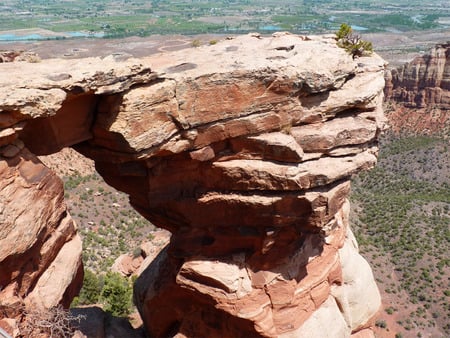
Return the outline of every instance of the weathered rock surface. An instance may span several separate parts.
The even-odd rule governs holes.
[[[171,237],[170,232],[160,229],[151,233],[152,240],[141,244],[140,251],[121,255],[117,258],[111,268],[112,271],[120,273],[123,276],[129,276],[134,275],[139,276],[151,263],[161,251],[169,242]]]
[[[40,61],[40,60],[39,56],[35,53],[31,52],[18,51],[10,50],[0,50],[0,63],[9,62],[16,62],[20,61],[31,62],[36,62]]]
[[[319,38],[309,39],[288,34],[280,34],[271,38],[244,36],[209,46],[160,55],[145,59],[116,62],[112,59],[72,61],[50,60],[38,65],[1,64],[0,81],[0,133],[2,163],[8,163],[29,149],[36,155],[50,154],[70,145],[95,161],[96,168],[109,184],[129,194],[132,205],[157,226],[173,232],[170,242],[142,273],[135,285],[135,300],[147,330],[154,337],[301,337],[348,336],[370,326],[380,304],[378,292],[369,267],[358,253],[348,228],[348,198],[351,175],[376,165],[377,137],[384,124],[382,108],[384,63],[377,55],[354,60],[336,45],[333,39]],[[26,237],[21,251],[28,255],[34,236]],[[24,276],[14,279],[2,274],[3,283],[23,282]],[[2,165],[10,170],[18,170],[16,163]],[[46,286],[41,286],[35,294],[46,295]],[[12,200],[3,210],[17,207]],[[46,176],[38,175],[34,181],[41,182]],[[16,249],[8,247],[7,256]]]
[[[4,146],[0,151],[4,155],[0,159],[0,315],[5,314],[12,318],[20,316],[25,306],[50,308],[60,304],[68,306],[80,288],[82,280],[81,247],[81,240],[76,233],[76,226],[67,211],[63,200],[64,192],[61,180],[24,147],[15,141],[14,145]],[[15,146],[17,150],[13,156],[5,156],[4,148]]]
[[[412,61],[398,68],[386,72],[386,89],[385,87],[386,100],[392,104],[392,110],[388,116],[393,129],[398,132],[403,130],[415,132],[430,133],[444,130],[449,131],[450,121],[450,43],[438,45],[427,54],[416,58]]]

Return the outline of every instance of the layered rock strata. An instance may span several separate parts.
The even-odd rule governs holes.
[[[24,142],[23,152],[45,155],[70,145],[95,161],[96,168],[109,184],[129,194],[132,205],[154,224],[173,233],[170,242],[142,273],[135,285],[135,302],[151,337],[300,337],[347,336],[370,327],[380,305],[380,298],[369,266],[358,253],[356,242],[348,226],[350,179],[352,175],[376,165],[377,137],[384,122],[382,109],[384,62],[375,55],[354,60],[327,38],[308,38],[286,34],[269,38],[245,36],[208,46],[119,63],[112,59],[72,61],[50,60],[38,65],[2,65],[1,74],[15,74],[7,78],[0,76],[0,134],[2,161],[6,162],[5,151],[15,142]],[[4,283],[12,283],[6,275]],[[17,160],[18,154],[8,157]]]
[[[36,310],[40,308],[48,309],[61,304],[67,307],[80,288],[83,277],[81,258],[81,240],[76,231],[76,226],[67,211],[64,201],[64,192],[61,180],[24,147],[23,142],[17,139],[10,144],[0,148],[0,327],[7,324],[2,325],[2,318],[20,318],[30,307]],[[18,324],[13,322],[7,325],[14,327]]]
[[[392,111],[389,114],[390,123],[395,131],[406,131],[431,133],[444,130],[448,133],[450,128],[450,43],[438,45],[425,55],[417,57],[415,59],[401,67],[386,72],[386,89],[385,87],[386,100],[390,103]]]

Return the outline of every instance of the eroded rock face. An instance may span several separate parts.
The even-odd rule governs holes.
[[[450,44],[439,44],[427,54],[419,57],[401,67],[386,72],[386,87],[385,92],[387,101],[391,103],[393,110],[389,115],[391,124],[395,132],[404,130],[408,131],[430,133],[448,129],[450,125]]]
[[[66,209],[62,181],[24,147],[23,143],[16,140],[12,144],[0,148],[0,299],[0,316],[7,316],[11,318],[20,318],[25,307],[41,308],[50,308],[60,304],[68,306],[81,287],[83,276],[81,257],[81,240],[76,233],[76,226]]]
[[[119,63],[110,60],[44,61],[37,71],[27,64],[20,72],[35,74],[25,82],[19,75],[15,83],[0,77],[0,86],[13,95],[0,95],[0,126],[5,135],[0,153],[20,140],[36,155],[48,154],[70,145],[95,161],[97,169],[109,184],[129,194],[132,205],[157,226],[172,231],[171,241],[142,273],[135,285],[135,301],[150,335],[156,337],[297,337],[333,335],[347,336],[369,327],[380,304],[380,298],[369,267],[359,254],[348,226],[350,176],[376,164],[377,137],[384,123],[382,110],[384,62],[376,56],[354,60],[335,45],[335,40],[322,38],[307,39],[287,33],[270,38],[244,36],[214,45]],[[8,64],[4,72],[19,71],[16,65]]]

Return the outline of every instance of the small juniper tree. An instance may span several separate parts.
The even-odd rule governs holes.
[[[354,59],[361,56],[368,55],[372,54],[373,50],[373,47],[371,42],[360,39],[362,38],[357,34],[353,33],[352,27],[347,24],[343,23],[340,27],[339,31],[336,32],[337,45],[342,48],[346,50]]]
[[[127,278],[123,277],[118,273],[114,272],[108,272],[105,277],[104,284],[103,288],[101,292],[101,299],[104,305],[104,309],[109,312],[114,316],[126,316],[130,314],[132,307],[132,287],[131,283]]]
[[[87,268],[84,273],[83,285],[78,296],[74,300],[71,305],[72,306],[84,305],[95,304],[99,302],[100,295],[103,285],[103,276],[98,277],[97,275]]]

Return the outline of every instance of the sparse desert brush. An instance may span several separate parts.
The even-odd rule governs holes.
[[[389,137],[383,138],[378,166],[370,172],[361,174],[354,179],[351,199],[354,205],[359,206],[352,223],[361,251],[375,267],[375,274],[379,287],[391,297],[397,293],[407,293],[409,298],[404,300],[406,308],[413,309],[412,316],[418,329],[425,329],[430,325],[441,328],[447,336],[450,330],[442,316],[434,318],[431,313],[445,313],[448,308],[440,299],[450,296],[450,292],[445,281],[449,262],[448,257],[448,246],[450,214],[450,198],[448,182],[444,179],[450,153],[442,151],[447,143],[441,136],[415,136]],[[405,311],[395,303],[390,303],[385,310],[388,315],[396,312],[397,318],[406,319]],[[386,275],[385,264],[392,264],[395,274]],[[410,330],[414,328],[413,324],[403,322],[398,325],[404,325]],[[381,260],[385,255],[389,258]]]
[[[41,62],[41,58],[39,56],[35,55],[29,55],[31,56],[27,57],[26,61],[30,63],[39,63]]]
[[[42,61],[38,54],[32,53],[24,53],[20,58],[19,62],[20,61],[24,61],[30,63],[39,63]]]
[[[42,309],[36,308],[30,309],[23,307],[21,310],[24,320],[19,325],[20,334],[24,337],[40,337],[44,336],[51,337],[71,337],[75,332],[74,324],[78,323],[85,317],[80,315],[76,316],[71,315],[69,312],[60,306],[57,306],[49,309]]]

